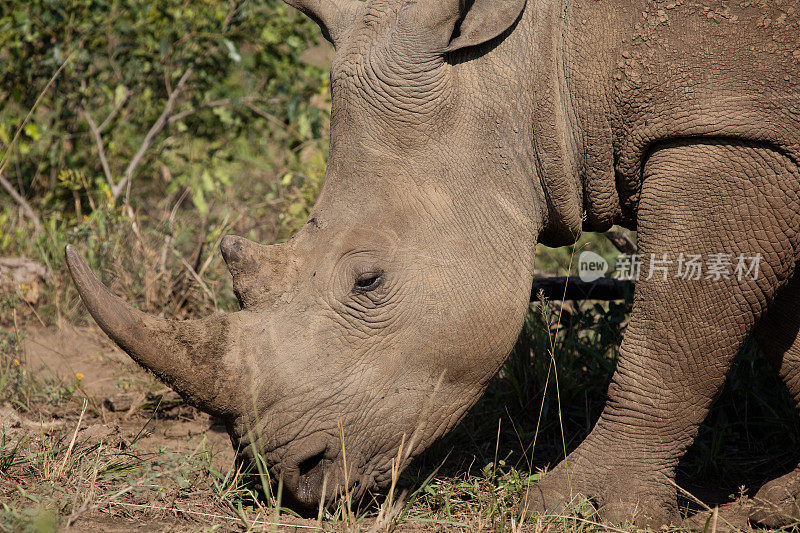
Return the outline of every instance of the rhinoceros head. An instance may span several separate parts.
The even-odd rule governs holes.
[[[505,38],[520,20],[525,1],[395,0],[288,0],[316,20],[337,49],[332,69],[332,127],[330,157],[324,189],[305,226],[288,242],[267,247],[238,237],[226,237],[221,245],[242,311],[183,322],[161,320],[135,310],[105,288],[70,246],[66,252],[68,265],[84,302],[97,322],[125,351],[199,408],[223,417],[243,459],[253,460],[258,453],[294,503],[310,507],[348,487],[352,495],[389,482],[394,460],[402,466],[455,424],[478,398],[511,349],[526,313],[533,270],[533,250],[544,220],[545,202],[533,162],[530,117],[525,115],[512,55],[523,45]]]

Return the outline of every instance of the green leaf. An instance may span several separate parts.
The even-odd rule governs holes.
[[[25,134],[34,141],[38,141],[41,137],[41,133],[36,125],[37,124],[29,123],[24,127]]]
[[[123,85],[117,85],[114,95],[114,102],[115,106],[120,105],[125,98],[127,96],[128,92],[127,88]]]
[[[208,214],[209,208],[203,192],[200,188],[193,191],[192,200],[196,208],[201,215],[205,215]]]
[[[287,210],[291,216],[298,216],[303,213],[306,208],[306,204],[303,202],[295,202],[290,204]]]
[[[230,125],[234,123],[234,119],[229,109],[225,107],[217,107],[212,110],[214,114],[219,117],[221,123],[226,125]]]

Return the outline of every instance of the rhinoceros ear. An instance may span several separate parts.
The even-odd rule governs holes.
[[[427,35],[427,39],[442,52],[448,52],[485,43],[497,37],[510,28],[518,21],[526,5],[526,0],[419,0],[414,6],[410,16]]]
[[[335,45],[337,41],[355,18],[358,8],[363,4],[358,0],[283,0],[289,5],[299,10],[305,14],[319,25],[326,39]]]
[[[466,11],[456,28],[446,51],[452,51],[484,43],[499,36],[517,22],[526,4],[526,0],[472,0],[467,2]]]

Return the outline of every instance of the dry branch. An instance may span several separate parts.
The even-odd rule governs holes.
[[[38,216],[24,197],[18,193],[10,182],[0,173],[0,184],[8,193],[20,207],[25,215],[33,224],[36,232],[39,233],[43,230],[40,220]]]
[[[287,128],[287,125],[285,124],[276,117],[266,112],[254,105],[250,102],[244,102],[245,106],[258,115],[284,130]]]
[[[188,79],[194,70],[194,66],[189,66],[181,77],[175,87],[170,93],[168,97],[167,102],[162,112],[145,136],[144,140],[124,171],[122,179],[112,189],[112,195],[115,200],[119,198],[123,190],[129,191],[128,186],[135,172],[142,160],[145,154],[150,147],[157,136],[164,128],[168,124],[170,116],[172,115],[177,99],[183,90]]]
[[[115,187],[114,179],[108,163],[100,131],[89,113],[85,109],[81,109],[82,113],[89,126],[98,148],[98,153],[105,176],[109,186],[113,191]]]

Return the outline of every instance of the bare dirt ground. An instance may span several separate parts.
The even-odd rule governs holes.
[[[74,387],[71,398],[58,405],[35,401],[30,412],[8,404],[0,404],[0,435],[4,443],[18,442],[19,468],[11,468],[0,479],[0,499],[22,509],[37,504],[61,515],[59,504],[69,500],[78,501],[77,509],[60,520],[73,531],[161,531],[240,530],[243,525],[240,516],[225,505],[225,494],[213,493],[215,480],[225,491],[224,475],[234,476],[234,451],[224,427],[210,416],[182,403],[177,396],[118,350],[99,329],[65,325],[59,329],[32,327],[23,330],[22,360],[19,364],[52,387]],[[254,525],[279,518],[288,530],[305,530],[317,522],[290,517],[259,516],[251,516]]]

